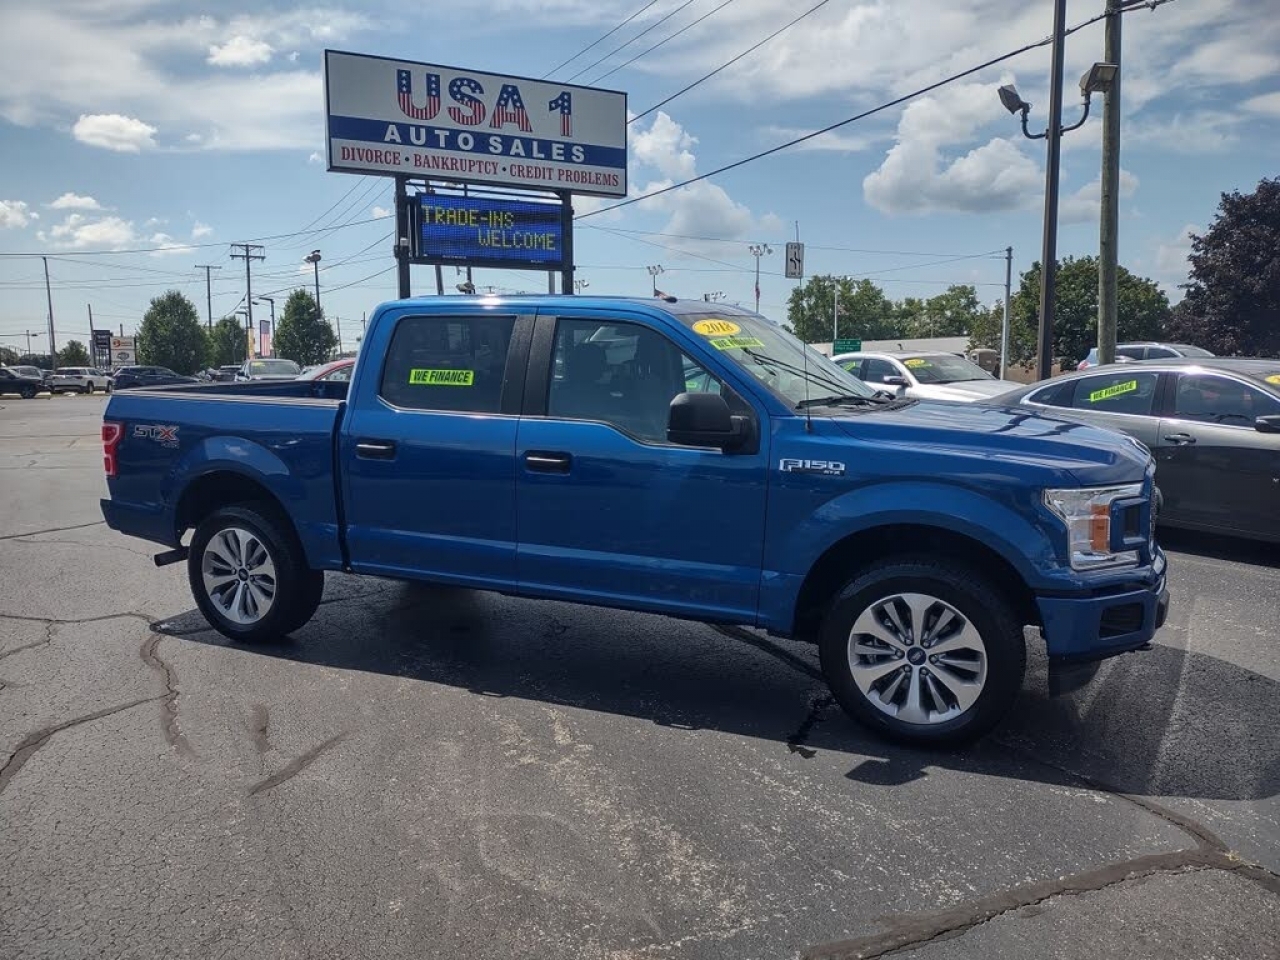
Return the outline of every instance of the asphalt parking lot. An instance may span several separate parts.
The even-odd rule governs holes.
[[[1201,537],[1167,536],[1173,609],[1154,649],[1107,662],[1092,685],[1064,698],[1048,698],[1043,655],[1033,649],[1026,693],[995,736],[962,753],[935,754],[888,747],[859,730],[829,702],[810,647],[658,617],[330,575],[321,613],[288,644],[250,649],[230,646],[194,612],[182,565],[154,568],[149,547],[103,527],[99,396],[0,402],[0,957],[865,958],[1260,958],[1280,956],[1280,633],[1280,550]]]

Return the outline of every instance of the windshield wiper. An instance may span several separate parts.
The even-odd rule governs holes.
[[[802,400],[796,403],[796,409],[803,409],[814,406],[837,405],[844,403],[850,403],[867,406],[880,406],[893,401],[889,399],[875,396],[867,397],[856,395],[837,395],[835,396],[820,397]]]

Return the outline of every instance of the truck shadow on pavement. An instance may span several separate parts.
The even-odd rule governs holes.
[[[312,622],[282,644],[239,647],[212,631],[196,611],[170,619],[152,629],[187,641],[224,647],[235,656],[260,656],[449,685],[492,698],[509,697],[633,717],[669,727],[710,730],[776,742],[803,764],[823,750],[854,760],[849,780],[890,786],[926,777],[931,767],[1075,787],[1092,785],[1123,793],[1254,801],[1280,793],[1280,737],[1276,737],[1275,712],[1280,683],[1217,658],[1164,645],[1106,662],[1091,685],[1061,698],[1048,696],[1044,654],[1030,644],[1026,687],[1007,720],[986,740],[959,752],[926,751],[889,745],[853,724],[832,701],[818,671],[816,648],[733,628],[719,629],[658,616],[512,598],[466,590],[329,575],[324,604]]]

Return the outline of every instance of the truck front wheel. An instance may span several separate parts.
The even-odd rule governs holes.
[[[216,630],[234,641],[250,643],[276,640],[305,624],[317,610],[323,589],[323,572],[309,569],[300,544],[287,525],[271,509],[255,503],[224,507],[214,512],[197,526],[188,553],[188,575],[192,593],[202,614]]]
[[[924,746],[949,746],[973,740],[990,730],[1010,708],[1020,689],[1025,669],[1025,643],[1021,626],[1009,601],[982,575],[955,561],[915,557],[892,559],[869,567],[846,585],[834,599],[824,619],[820,640],[821,665],[834,697],[852,717],[873,730],[894,739]]]

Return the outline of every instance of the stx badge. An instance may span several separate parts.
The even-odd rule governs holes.
[[[150,439],[165,447],[175,448],[179,445],[177,433],[180,428],[176,425],[134,424],[132,436],[138,439]]]

